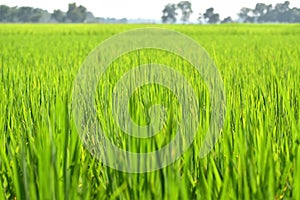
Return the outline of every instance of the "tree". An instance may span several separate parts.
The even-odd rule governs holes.
[[[263,16],[266,14],[267,10],[267,5],[263,3],[257,3],[254,10],[253,11],[255,20],[253,21],[259,22],[263,22]]]
[[[208,23],[214,24],[220,22],[220,18],[219,14],[215,13],[214,12],[214,8],[210,8],[206,10],[207,11],[203,14],[205,21],[206,19]]]
[[[291,22],[294,23],[300,23],[300,8],[297,8],[295,7],[291,9],[290,10],[289,12],[292,17],[291,18]]]
[[[222,24],[227,23],[232,23],[233,21],[231,17],[230,16],[226,18],[224,18],[221,22]]]
[[[204,19],[208,19],[211,18],[212,14],[213,16],[214,8],[209,8],[209,10],[208,8],[204,14],[203,13]]]
[[[11,15],[10,9],[11,11],[10,7],[4,5],[0,5],[0,21],[3,22],[9,22],[10,20],[10,13]]]
[[[54,10],[52,14],[51,13],[51,18],[57,21],[57,22],[61,22],[60,23],[65,21],[65,16],[66,18],[65,14],[65,12],[64,14],[61,10],[57,9],[59,10]]]
[[[257,3],[254,10],[254,13],[259,16],[262,16],[266,13],[267,9],[267,5],[263,3]]]
[[[289,11],[290,7],[289,9],[290,2],[288,1],[283,2],[285,3],[279,3],[275,5],[275,11],[276,9],[279,13],[283,13]]]
[[[0,5],[0,21],[3,22],[13,22],[17,21],[17,7],[9,7],[5,5]]]
[[[252,11],[252,9],[244,7],[240,10],[240,13],[238,13],[239,19],[240,17],[241,22],[245,23],[254,22],[254,17],[250,15]]]
[[[48,11],[37,8],[27,7],[9,7],[4,5],[0,5],[0,22],[9,22],[16,23],[14,22],[33,23],[39,23],[60,22],[58,23],[65,22],[70,22],[79,23],[86,22],[87,15],[89,14],[89,20],[92,21],[96,21],[96,19],[93,15],[93,14],[89,12],[88,13],[86,8],[82,6],[77,7],[75,3],[71,4],[69,4],[69,6],[68,13],[65,13],[60,10],[54,10],[53,14],[48,12]]]
[[[275,21],[282,22],[290,22],[292,21],[292,17],[289,12],[290,11],[289,4],[290,6],[290,2],[288,1],[283,2],[285,3],[279,3],[275,5],[275,9],[276,17],[277,20]]]
[[[84,7],[80,5],[78,8],[76,5],[76,3],[71,3],[73,4],[69,4],[69,8],[67,12],[66,17],[67,19],[74,23],[81,23],[85,21],[87,14],[87,9]]]
[[[262,3],[257,3],[254,9],[252,10],[248,8],[242,8],[240,13],[238,15],[240,16],[240,20],[243,22],[261,22],[259,23],[268,22],[274,22],[291,23],[295,23],[300,22],[300,9],[298,8],[290,8],[290,2],[288,1],[283,2],[285,3],[279,3],[274,6],[273,8],[272,4],[267,5]]]
[[[30,18],[30,22],[32,22],[36,23],[40,22],[41,17],[42,19],[43,14],[43,10],[41,9],[36,8],[32,10],[32,13]]]
[[[262,22],[274,22],[278,21],[278,13],[274,8],[273,10],[273,5],[271,4],[267,6],[267,11],[264,15],[260,17]]]
[[[273,14],[272,15],[273,5],[271,4],[267,5],[266,4],[266,8],[263,14],[259,17],[258,21],[261,22],[271,22],[273,17],[273,19],[275,18],[272,16]]]
[[[167,4],[162,12],[163,12],[162,21],[164,23],[175,23],[176,21],[176,17],[178,14],[176,12],[177,6],[174,4]]]
[[[31,12],[32,14],[32,8],[30,7],[20,7],[18,10],[17,15],[19,23],[20,22],[30,22]]]
[[[189,20],[190,16],[193,12],[192,10],[192,6],[191,2],[187,1],[181,1],[181,2],[177,4],[177,6],[181,11],[182,12],[181,21],[183,21],[185,23]]]

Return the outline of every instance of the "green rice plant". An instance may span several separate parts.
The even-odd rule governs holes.
[[[158,103],[166,106],[166,119],[164,128],[154,138],[138,140],[127,135],[120,130],[112,117],[108,95],[121,76],[133,67],[154,62],[171,66],[185,76],[197,93],[200,104],[200,122],[201,126],[191,147],[172,165],[157,171],[139,174],[121,172],[105,166],[94,157],[84,146],[80,139],[71,113],[72,89],[75,78],[87,54],[101,42],[113,35],[126,30],[145,27],[145,25],[20,25],[2,24],[0,30],[0,136],[0,199],[300,199],[300,114],[299,110],[300,100],[300,48],[297,43],[300,39],[300,25],[148,25],[152,27],[163,27],[179,31],[191,37],[206,49],[214,61],[224,81],[226,97],[226,117],[220,138],[211,152],[204,159],[198,156],[202,139],[209,124],[210,109],[209,94],[205,85],[201,78],[185,60],[163,51],[145,50],[138,51],[122,56],[110,65],[103,78],[99,81],[95,103],[100,121],[110,139],[124,149],[136,152],[146,152],[161,148],[173,138],[180,119],[180,106],[175,96],[166,88],[156,85],[148,85],[141,88],[134,93],[129,102],[132,119],[137,123],[146,125],[149,121],[148,116],[151,105]]]

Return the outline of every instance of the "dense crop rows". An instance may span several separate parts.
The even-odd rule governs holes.
[[[1,25],[0,32],[0,193],[0,199],[103,199],[107,198],[116,199],[281,199],[286,198],[300,199],[300,54],[300,25],[272,25],[172,26],[163,26],[182,32],[194,39],[207,50],[218,68],[225,84],[227,111],[221,137],[211,153],[203,159],[197,158],[200,139],[195,141],[191,148],[175,163],[161,170],[142,174],[123,173],[104,166],[87,151],[79,138],[71,113],[72,88],[76,75],[88,53],[102,41],[116,33],[126,30],[143,27],[143,25]],[[188,70],[190,65],[179,58],[150,50],[133,54],[129,57],[123,56],[108,70],[106,79],[99,81],[99,92],[105,87],[111,88],[127,68],[152,61],[172,65],[176,69],[182,72],[196,89],[201,103],[202,126],[207,128],[209,109],[209,94],[194,72]],[[139,123],[147,124],[147,115],[145,111],[151,103],[167,104],[169,112],[180,112],[176,98],[166,89],[156,85],[144,87],[131,98],[132,118]],[[171,114],[167,121],[172,123],[152,140],[139,142],[124,135],[118,138],[113,136],[112,140],[125,149],[137,152],[159,148],[168,143],[174,132],[178,118]],[[113,119],[103,114],[99,108],[99,119],[107,120],[109,125],[113,124]],[[96,100],[96,106],[105,106],[110,105]],[[118,67],[121,62],[124,68]]]

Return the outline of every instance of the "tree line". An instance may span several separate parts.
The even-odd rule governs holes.
[[[245,7],[241,8],[240,12],[237,14],[238,18],[235,22],[244,23],[300,23],[300,8],[293,7],[292,9],[290,6],[290,1],[286,1],[282,3],[278,3],[274,6],[271,4],[257,3],[254,8],[249,8]],[[188,1],[182,1],[177,4],[170,3],[166,5],[162,11],[163,15],[162,15],[161,19],[163,23],[175,23],[179,20],[177,18],[179,14],[181,23],[188,23],[190,17],[193,12],[192,8],[192,4]],[[216,13],[213,7],[207,9],[203,14],[199,13],[198,19],[199,23],[209,23],[213,24],[220,23],[230,23],[235,21],[229,16],[223,19],[220,19],[220,14]]]
[[[104,18],[96,17],[83,6],[81,5],[77,6],[76,3],[69,3],[67,13],[60,10],[54,10],[52,14],[43,9],[28,7],[11,7],[4,5],[0,5],[0,22],[5,23],[126,23],[127,19]],[[241,8],[239,13],[237,13],[238,19],[234,21],[231,16],[221,19],[219,14],[215,12],[213,7],[206,9],[204,13],[199,13],[198,18],[198,23],[208,23],[212,24],[237,22],[242,23],[300,23],[300,8],[292,7],[291,9],[289,0],[282,3],[278,3],[273,6],[272,4],[257,3],[254,8],[249,8],[245,7]],[[193,12],[191,1],[181,1],[177,4],[171,3],[165,5],[162,11],[161,19],[163,23],[175,23],[179,21],[183,23],[189,23],[190,17]]]
[[[107,18],[95,17],[92,12],[89,12],[85,7],[81,5],[77,6],[76,3],[70,3],[68,6],[68,11],[64,12],[58,9],[53,11],[53,13],[49,13],[48,11],[38,8],[26,7],[11,7],[4,5],[0,5],[0,22],[5,23],[126,23],[128,19],[122,18],[124,19]]]

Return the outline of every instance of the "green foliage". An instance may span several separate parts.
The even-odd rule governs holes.
[[[161,18],[163,23],[175,23],[177,19],[176,16],[179,14],[175,11],[177,10],[177,5],[175,4],[167,4],[163,10],[162,13],[163,11],[163,16]]]
[[[29,7],[18,7],[20,8],[14,7],[10,8],[10,7],[4,5],[0,5],[0,22],[24,22],[22,23],[35,22],[33,23],[40,22],[40,19],[41,21],[43,15],[47,14],[47,11],[45,11],[41,9]]]
[[[51,15],[52,18],[58,22],[63,23],[61,22],[65,22],[65,17],[66,19],[65,13],[64,13],[60,10],[54,10],[52,14]]]
[[[69,20],[74,23],[80,23],[84,22],[84,21],[86,18],[87,14],[87,10],[86,8],[82,6],[78,6],[77,8],[76,3],[71,3],[73,4],[69,4],[69,8],[66,14],[67,21],[68,20]]]
[[[87,18],[89,13],[89,20],[97,22],[97,20],[92,13],[88,12],[86,8],[82,6],[78,6],[74,3],[69,5],[68,10],[66,13],[59,10],[54,10],[53,13],[48,13],[48,11],[36,8],[28,7],[9,7],[4,5],[0,5],[0,22],[4,22],[31,23],[44,23],[55,22],[62,23],[66,22],[71,23],[84,23]]]
[[[215,13],[214,12],[214,8],[210,8],[206,10],[206,11],[203,15],[204,19],[206,19],[208,23],[215,24],[219,22],[220,21],[220,17],[219,14]]]
[[[182,1],[177,4],[178,9],[179,7],[182,13],[181,19],[183,22],[187,22],[189,20],[190,16],[193,12],[192,10],[192,6],[191,2],[187,1]]]
[[[278,3],[274,6],[271,4],[268,5],[263,3],[257,3],[254,9],[246,8],[242,8],[239,14],[238,14],[240,18],[240,21],[245,22],[249,22],[254,23],[252,22],[265,23],[273,22],[288,23],[299,23],[300,21],[300,8],[295,7],[291,8],[290,7],[290,1],[286,1],[282,3]]]
[[[0,199],[284,199],[300,199],[300,120],[300,81],[300,47],[294,43],[300,40],[300,25],[268,25],[262,26],[250,25],[190,26],[159,26],[177,30],[188,35],[197,41],[208,51],[222,75],[226,89],[227,103],[226,119],[221,138],[207,157],[201,159],[197,157],[202,140],[197,137],[192,146],[180,159],[168,167],[158,171],[142,174],[130,174],[117,171],[104,166],[86,150],[78,136],[70,110],[73,81],[84,59],[93,48],[112,35],[125,30],[144,27],[139,25],[0,25],[0,133]],[[189,65],[178,58],[149,50],[142,52],[132,52],[133,61],[126,55],[120,57],[99,83],[99,89],[112,87],[123,72],[139,63],[155,61],[173,66],[186,76],[188,81],[196,88],[202,103],[203,126],[208,123],[209,109],[208,95],[202,82],[197,82],[198,78]],[[147,123],[146,107],[154,102],[166,104],[170,101],[174,112],[178,111],[176,100],[166,89],[148,86],[135,93],[130,101],[133,109],[131,113],[135,122]],[[114,141],[133,151],[140,151],[138,141],[128,144],[124,135]],[[159,147],[169,140],[171,135],[159,136],[152,141]],[[170,129],[164,133],[171,133],[176,124],[167,125]],[[124,63],[124,68],[117,68],[117,63]],[[108,125],[115,124],[108,118]],[[95,104],[99,106],[99,101],[95,100]]]
[[[192,6],[191,2],[187,1],[180,1],[180,2],[176,4],[170,3],[165,6],[162,12],[163,12],[163,16],[161,18],[163,23],[175,23],[177,20],[176,16],[178,15],[177,10],[179,9],[181,12],[181,21],[184,23],[188,22],[191,14],[193,13]]]

